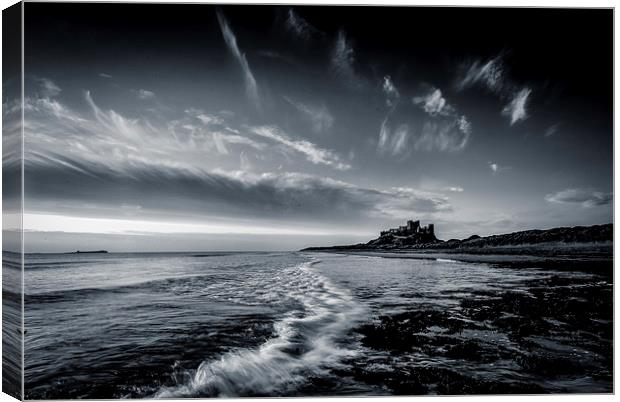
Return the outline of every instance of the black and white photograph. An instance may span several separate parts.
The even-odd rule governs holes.
[[[208,4],[105,2],[24,2],[3,10],[3,150],[2,391],[22,400],[256,397],[329,397],[418,395],[613,394],[614,80],[614,10],[610,8],[515,7],[440,7],[405,5]]]

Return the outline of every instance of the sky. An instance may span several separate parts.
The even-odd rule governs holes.
[[[303,247],[364,242],[376,237],[379,231],[415,219],[435,224],[437,237],[445,239],[513,232],[518,230],[607,223],[613,221],[613,15],[611,10],[299,6],[214,6],[210,5],[25,3],[25,199],[24,222],[26,250],[47,252],[105,248],[111,251],[254,250],[291,250]],[[19,167],[18,154],[6,155],[2,159],[6,176]],[[4,119],[10,118],[12,99],[4,99]]]

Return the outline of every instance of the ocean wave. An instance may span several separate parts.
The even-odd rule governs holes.
[[[15,260],[3,259],[2,262],[2,267],[5,269],[12,269],[21,270],[22,266],[21,260]]]
[[[82,268],[89,265],[111,265],[116,262],[112,260],[96,259],[91,259],[87,260],[83,259],[81,260],[68,260],[52,261],[34,262],[27,260],[25,261],[24,268],[27,270],[37,270],[58,269],[67,268],[78,267]]]
[[[179,291],[196,281],[203,281],[208,278],[212,279],[220,276],[210,273],[208,274],[197,274],[189,275],[177,278],[166,278],[147,280],[140,282],[119,285],[115,285],[96,287],[82,287],[69,289],[32,293],[27,293],[24,300],[28,303],[50,303],[64,301],[86,300],[93,297],[100,296],[109,296],[119,294],[125,294],[134,293],[140,290],[144,290],[155,293],[158,292],[166,292],[171,293]]]
[[[193,371],[186,382],[170,387],[163,387],[153,396],[157,398],[170,398],[208,396],[284,395],[306,381],[309,376],[325,375],[331,368],[338,367],[343,358],[355,356],[356,352],[352,345],[340,342],[351,328],[363,318],[364,310],[353,298],[349,292],[338,288],[311,268],[319,260],[314,260],[285,269],[276,281],[268,281],[267,291],[285,290],[288,297],[297,301],[300,308],[290,311],[280,320],[274,324],[275,336],[256,349],[240,349],[226,353],[217,360],[204,361]]]
[[[458,260],[443,258],[436,258],[435,261],[440,262],[452,263],[456,263],[460,262]]]
[[[234,255],[239,253],[233,252],[224,252],[226,253],[218,252],[209,252],[211,253],[206,253],[194,254],[190,256],[197,258],[216,257],[224,257]]]

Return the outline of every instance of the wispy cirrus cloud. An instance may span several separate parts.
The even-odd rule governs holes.
[[[306,41],[310,40],[314,36],[318,36],[323,34],[303,18],[291,7],[286,13],[285,26],[286,29],[294,34],[298,37]]]
[[[9,97],[7,87],[3,87],[4,95],[2,106],[2,163],[6,173],[8,167],[12,167],[21,171],[22,161],[22,138],[23,140],[22,129],[24,125],[22,123],[22,102],[21,91],[15,91],[13,97]],[[21,178],[21,173],[18,173],[14,178]],[[14,202],[21,204],[21,200],[14,200]],[[5,182],[7,187],[9,184]]]
[[[249,127],[250,131],[259,136],[272,140],[290,150],[298,152],[304,155],[306,159],[314,164],[320,164],[333,167],[338,170],[347,170],[352,167],[348,164],[342,162],[340,157],[333,151],[318,147],[317,145],[307,140],[295,139],[291,138],[276,126],[260,126],[258,127]]]
[[[410,127],[406,124],[401,124],[396,127],[396,129],[392,129],[389,123],[389,117],[386,117],[381,124],[379,138],[377,146],[380,153],[387,153],[393,156],[403,155],[407,151],[410,137]]]
[[[551,137],[555,135],[558,131],[561,125],[561,123],[556,123],[548,127],[544,134],[544,137]]]
[[[299,68],[301,65],[301,63],[293,57],[283,53],[271,50],[260,50],[255,53],[258,55],[265,58],[277,60],[282,61],[292,66]]]
[[[613,192],[603,192],[585,188],[570,188],[548,194],[544,197],[547,202],[558,204],[578,204],[585,208],[589,208],[598,206],[609,205],[613,203]]]
[[[292,138],[276,127],[268,126],[234,128],[229,125],[230,112],[209,112],[191,107],[176,118],[167,122],[128,117],[98,105],[91,92],[86,91],[83,97],[89,108],[85,113],[48,98],[26,98],[27,116],[26,135],[27,141],[26,168],[37,194],[31,198],[31,211],[72,215],[84,213],[91,217],[94,209],[99,216],[117,216],[119,207],[130,203],[137,207],[123,212],[134,215],[155,214],[170,210],[170,205],[184,205],[177,215],[203,217],[205,209],[215,216],[254,219],[258,216],[265,219],[292,220],[307,218],[323,220],[327,223],[340,222],[355,222],[360,218],[377,219],[400,219],[404,215],[432,214],[452,209],[447,197],[410,188],[379,189],[364,187],[322,176],[280,171],[276,173],[252,173],[251,155],[246,150],[256,149],[268,152],[276,144],[301,155],[313,164],[329,166],[343,171],[350,168],[337,154],[308,141]],[[232,146],[241,146],[237,163],[243,169],[238,171],[209,167],[204,161],[212,154],[233,154]]]
[[[460,131],[468,136],[471,134],[471,124],[469,121],[466,117],[467,116],[461,115],[457,120],[457,124]]]
[[[431,120],[424,123],[419,133],[413,138],[413,146],[415,150],[427,151],[456,152],[463,150],[466,146],[470,137],[469,130],[463,131],[458,120],[445,120],[435,121]]]
[[[471,124],[465,115],[459,114],[455,107],[449,104],[443,95],[440,89],[432,87],[423,95],[412,98],[412,103],[424,111],[425,115],[419,124],[402,123],[391,123],[398,120],[398,115],[395,111],[400,94],[393,84],[390,78],[385,76],[382,88],[387,100],[387,105],[391,107],[387,115],[381,123],[377,145],[378,153],[387,153],[393,155],[404,155],[410,150],[421,151],[457,152],[465,148],[468,143],[471,133]]]
[[[505,53],[503,52],[498,55],[486,61],[476,59],[464,64],[461,69],[463,71],[457,82],[456,86],[458,90],[464,90],[471,87],[480,86],[486,89],[497,96],[502,102],[507,102],[504,108],[502,109],[501,114],[509,118],[511,126],[528,118],[528,103],[531,98],[532,89],[526,86],[520,87],[512,80],[507,71],[504,60]]]
[[[503,171],[511,169],[511,167],[509,166],[503,166],[495,162],[490,161],[488,164],[489,168],[494,175],[503,172]]]
[[[531,93],[531,88],[524,88],[515,94],[513,99],[506,105],[502,111],[502,115],[504,115],[510,118],[510,124],[513,125],[518,122],[527,119],[528,115],[527,108],[526,110],[528,99]]]
[[[460,114],[454,106],[448,102],[439,88],[430,87],[430,90],[424,95],[413,97],[412,100],[413,104],[422,108],[426,113],[432,117],[443,117],[456,120],[456,126],[465,134],[471,134],[471,124],[465,115]]]
[[[40,92],[42,97],[49,97],[49,98],[58,96],[61,92],[60,87],[50,79],[46,78],[38,78],[37,80],[40,85]]]
[[[505,90],[506,80],[506,74],[503,59],[503,53],[486,61],[476,59],[465,65],[465,71],[457,83],[457,89],[462,90],[472,86],[481,84],[494,93],[499,94]]]
[[[295,161],[291,156],[296,154],[313,164],[326,166],[339,170],[347,170],[351,168],[337,153],[306,140],[293,138],[276,126],[259,126],[239,125],[231,111],[208,112],[195,108],[188,108],[175,118],[165,119],[140,117],[130,118],[112,110],[105,110],[98,105],[90,92],[86,90],[84,99],[89,108],[87,114],[68,107],[56,99],[31,97],[26,98],[28,150],[26,158],[40,160],[51,155],[66,156],[67,160],[81,161],[80,164],[109,165],[111,170],[122,173],[135,163],[163,167],[183,167],[189,170],[201,169],[218,165],[217,159],[205,157],[223,155],[245,151],[246,160],[251,155],[269,156],[269,162],[273,163],[284,155],[288,161]],[[185,155],[180,160],[179,154]]]
[[[332,73],[337,77],[344,80],[345,83],[350,87],[354,89],[359,89],[364,86],[364,79],[356,72],[355,65],[355,51],[350,40],[348,40],[345,31],[341,29],[338,33],[336,40],[332,49],[330,63]]]
[[[400,94],[389,75],[385,75],[383,80],[382,89],[386,97],[386,103],[388,107],[393,107],[399,102]]]
[[[452,106],[448,104],[446,100],[443,96],[441,90],[437,88],[433,88],[426,95],[414,97],[412,100],[414,104],[421,106],[425,112],[432,116],[439,115],[448,115],[454,113],[454,110]]]
[[[132,90],[132,91],[139,99],[143,100],[147,100],[154,99],[156,96],[154,92],[149,90],[143,89],[139,89],[137,90]]]
[[[403,216],[408,216],[413,211],[424,214],[432,214],[442,212],[447,212],[452,211],[452,206],[448,198],[443,196],[407,187],[395,187],[381,194],[391,194],[383,202],[379,204],[381,212],[387,216],[402,219]]]
[[[382,121],[379,132],[378,146],[378,150],[381,151],[385,150],[387,144],[390,136],[390,133],[387,125],[388,121],[388,117],[387,117]]]
[[[69,160],[76,166],[81,165],[106,166],[109,170],[124,174],[130,171],[133,164],[140,164],[164,167],[184,167],[189,170],[202,168],[204,163],[208,161],[207,155],[228,154],[232,147],[263,151],[267,145],[232,127],[227,121],[228,113],[209,113],[195,109],[188,109],[175,118],[150,120],[144,117],[130,118],[112,110],[105,110],[96,103],[91,92],[86,91],[83,98],[88,108],[85,113],[69,107],[57,99],[33,96],[24,99],[26,117],[24,128],[27,144],[25,158],[28,163],[42,159]],[[185,155],[181,160],[179,154]]]
[[[400,219],[404,216],[428,216],[453,210],[449,199],[441,195],[420,191],[409,187],[381,189],[357,186],[343,181],[314,175],[291,172],[254,173],[246,171],[204,170],[190,171],[177,167],[149,167],[138,163],[133,165],[129,174],[119,175],[112,171],[90,164],[79,170],[66,167],[74,162],[64,156],[57,160],[43,159],[31,162],[27,168],[37,189],[36,198],[31,199],[31,212],[40,211],[78,215],[96,210],[99,216],[118,216],[118,208],[122,205],[139,202],[136,207],[125,211],[125,215],[135,218],[168,210],[171,205],[184,205],[176,214],[176,218],[193,217],[192,222],[223,220],[230,224],[230,219],[249,219],[254,223],[267,220],[276,221],[280,225],[310,218],[314,223],[337,224],[346,222],[355,223],[362,219],[375,221],[374,225],[386,219]],[[118,194],[118,188],[125,189],[121,198]],[[64,189],[59,195],[58,188]],[[66,184],[69,177],[71,185]]]
[[[406,150],[407,144],[409,137],[409,127],[405,124],[401,124],[395,131],[392,140],[392,151],[393,155],[397,155],[402,154]]]
[[[414,142],[414,148],[417,150],[424,150],[428,151],[435,150],[452,152],[461,150],[465,148],[469,140],[472,131],[471,124],[465,115],[459,113],[456,108],[448,102],[439,88],[430,87],[426,94],[412,98],[413,104],[418,106],[429,116],[423,124],[420,132]]]
[[[257,82],[247,60],[245,53],[242,53],[238,46],[236,37],[231,28],[222,11],[218,9],[216,13],[225,43],[239,64],[243,72],[244,82],[247,96],[260,111],[261,107]]]
[[[318,133],[327,130],[333,126],[334,118],[325,105],[320,105],[320,106],[303,103],[286,96],[282,97],[303,115],[308,120],[311,122],[313,130]]]
[[[199,109],[193,108],[185,110],[184,115],[177,119],[170,121],[167,125],[168,132],[172,134],[177,142],[191,144],[198,149],[209,151],[215,149],[219,154],[229,155],[231,146],[241,146],[261,151],[266,148],[266,144],[256,141],[243,134],[237,129],[230,126],[227,121],[224,113],[208,113]]]
[[[389,108],[386,116],[381,123],[379,133],[379,138],[377,144],[377,149],[380,154],[387,153],[394,155],[396,155],[404,151],[408,138],[407,126],[401,127],[398,137],[391,137],[392,130],[388,123],[390,116],[396,109],[400,100],[400,93],[394,84],[390,76],[384,76],[381,88],[386,98],[386,104]]]

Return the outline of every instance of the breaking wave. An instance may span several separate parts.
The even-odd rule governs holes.
[[[319,261],[315,260],[284,269],[277,281],[266,281],[267,290],[279,294],[285,293],[298,307],[290,311],[280,320],[274,323],[274,336],[256,349],[240,349],[226,353],[220,359],[202,362],[196,370],[191,372],[187,382],[170,387],[162,387],[153,397],[160,398],[196,397],[205,396],[284,395],[294,390],[313,376],[321,376],[338,367],[344,358],[357,354],[351,342],[345,342],[348,331],[364,317],[364,310],[348,291],[338,288],[311,268]]]
[[[434,260],[438,262],[452,263],[456,263],[460,262],[458,260],[443,258],[437,258]]]

